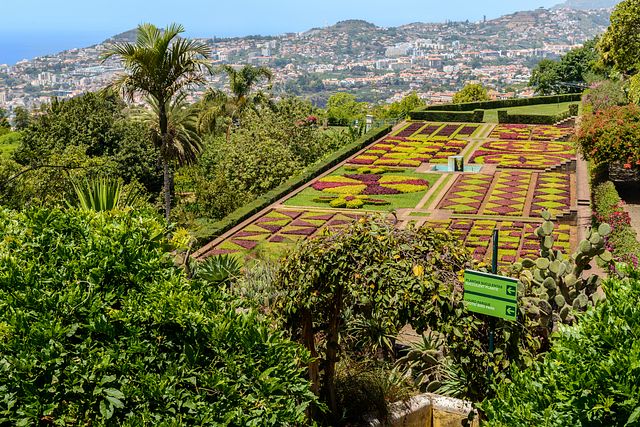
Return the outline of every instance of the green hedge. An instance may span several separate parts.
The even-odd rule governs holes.
[[[578,105],[571,105],[568,109],[560,113],[553,115],[531,114],[511,114],[506,110],[498,110],[498,123],[526,124],[552,125],[561,121],[578,115]]]
[[[344,147],[319,163],[313,165],[308,168],[267,193],[257,198],[252,202],[238,209],[226,217],[219,221],[204,227],[197,235],[198,245],[203,245],[214,238],[222,234],[265,208],[324,172],[341,162],[391,131],[392,126],[388,125],[370,131],[353,143]]]
[[[534,105],[568,102],[577,102],[581,100],[581,94],[566,94],[562,95],[543,96],[526,98],[517,98],[501,100],[476,102],[453,104],[436,104],[423,107],[415,112],[426,111],[473,111],[479,109],[487,110],[488,109],[495,109]]]
[[[411,120],[420,120],[438,122],[465,122],[482,123],[484,116],[484,110],[477,109],[472,112],[449,111],[441,110],[422,110],[411,112],[409,113]]]

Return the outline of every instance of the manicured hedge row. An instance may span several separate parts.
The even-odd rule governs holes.
[[[612,233],[607,238],[607,242],[608,248],[617,260],[631,263],[637,265],[640,254],[640,244],[637,239],[637,235],[630,223],[630,219],[629,215],[623,208],[624,203],[621,199],[614,184],[610,181],[607,181],[594,188],[593,195],[593,206],[594,220],[595,226],[605,222],[611,225],[612,229]]]
[[[197,237],[199,245],[203,245],[212,239],[222,234],[265,208],[319,175],[346,159],[391,131],[392,126],[388,125],[372,130],[353,143],[337,151],[330,156],[319,163],[311,166],[302,172],[250,203],[238,209],[226,217],[201,231]]]
[[[543,96],[524,98],[517,98],[501,100],[488,101],[453,104],[438,104],[430,105],[415,111],[427,111],[431,110],[442,111],[471,111],[479,109],[495,109],[534,105],[548,104],[566,102],[577,102],[581,100],[582,94],[566,94],[562,95]]]
[[[421,110],[412,112],[409,115],[412,120],[420,120],[438,122],[465,122],[482,123],[484,116],[484,110],[475,110],[472,112],[448,111],[440,110]]]
[[[578,115],[578,105],[571,105],[568,110],[566,110],[558,114],[552,115],[530,114],[511,114],[506,110],[498,110],[498,123],[525,124],[552,125],[558,122]]]

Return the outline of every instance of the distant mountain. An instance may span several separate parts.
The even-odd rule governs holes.
[[[608,8],[612,8],[622,1],[620,0],[567,0],[563,3],[559,4],[554,7],[557,8],[569,8],[579,10],[599,9]]]
[[[111,37],[103,42],[104,43],[123,42],[135,42],[137,37],[137,28],[136,28],[121,33]]]

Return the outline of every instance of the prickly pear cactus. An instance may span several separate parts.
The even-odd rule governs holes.
[[[576,251],[572,256],[568,256],[559,251],[554,251],[554,225],[548,212],[544,211],[542,215],[544,222],[536,231],[541,243],[540,257],[534,260],[526,259],[514,265],[514,269],[519,275],[519,294],[524,296],[521,301],[523,308],[530,318],[537,319],[540,327],[554,331],[561,323],[570,324],[575,320],[574,316],[575,310],[584,310],[598,301],[602,297],[598,290],[600,279],[597,275],[584,274],[591,269],[591,262],[595,259],[601,266],[613,262],[612,254],[605,249],[605,238],[611,231],[609,224],[603,224],[596,230],[591,229],[586,239],[580,242]]]

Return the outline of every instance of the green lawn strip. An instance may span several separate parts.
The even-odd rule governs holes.
[[[560,113],[569,109],[570,105],[576,104],[581,105],[577,102],[565,102],[561,103],[544,104],[495,109],[489,110],[485,110],[484,122],[489,123],[498,123],[498,110],[506,110],[511,114],[528,114],[551,115]]]
[[[419,208],[424,209],[428,209],[431,204],[435,201],[445,187],[448,186],[457,175],[453,174],[446,174],[445,177],[435,189],[424,205]]]
[[[414,217],[430,217],[431,215],[431,213],[417,212],[414,211],[409,214],[409,216]]]
[[[370,205],[366,205],[363,210],[376,211],[390,211],[395,209],[414,208],[424,196],[428,190],[412,193],[407,193],[392,195],[374,195],[368,196],[374,199],[380,199],[390,202],[390,204],[381,206]],[[330,208],[329,203],[315,201],[315,199],[325,196],[331,196],[331,193],[318,191],[309,187],[283,203],[285,206]],[[401,175],[410,178],[420,178],[428,181],[431,187],[437,181],[440,176],[439,174],[423,174],[414,172],[410,170],[395,169],[387,174],[392,175]],[[356,173],[347,169],[342,167],[329,176],[337,176],[346,173]]]

